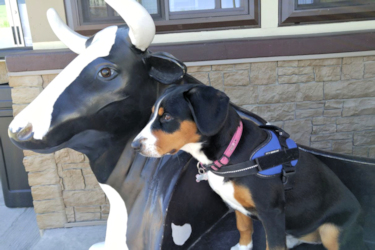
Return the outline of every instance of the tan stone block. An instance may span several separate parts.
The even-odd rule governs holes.
[[[106,214],[102,213],[101,218],[103,220],[107,220],[109,215],[110,214]]]
[[[9,85],[12,87],[42,87],[43,81],[42,76],[10,76],[9,79]]]
[[[332,141],[332,151],[337,153],[344,154],[352,154],[353,145],[351,140],[341,140],[337,141]]]
[[[242,105],[255,104],[257,100],[258,94],[255,86],[240,86],[232,87],[226,86],[224,89],[226,94],[228,95],[233,103],[237,105]]]
[[[363,65],[365,65],[364,78],[371,78],[375,77],[375,62],[368,62]]]
[[[336,82],[328,82],[324,83],[324,96],[326,100],[331,99],[347,99],[352,98],[371,97],[375,96],[375,79],[366,79],[364,80],[348,80]]]
[[[368,157],[371,158],[375,158],[375,147],[369,149]]]
[[[333,110],[324,110],[324,114],[322,114],[326,117],[340,117],[342,113],[342,110],[340,109],[335,109]]]
[[[375,116],[357,116],[353,117],[347,117],[337,118],[337,131],[340,132],[358,131],[365,130],[374,130],[375,128]]]
[[[296,109],[301,110],[310,109],[314,109],[323,108],[324,106],[324,102],[320,101],[321,102],[308,102],[296,103]]]
[[[42,75],[43,81],[43,88],[46,88],[49,84],[50,83],[51,83],[58,74],[49,74],[47,75]]]
[[[33,201],[34,207],[34,209],[37,214],[48,213],[62,211],[66,210],[65,209],[65,208],[62,198],[58,199],[48,200],[37,201]]]
[[[105,196],[102,190],[96,189],[98,190],[89,190],[69,191],[64,191],[63,194],[64,202],[66,206],[83,206],[100,205],[105,204]]]
[[[353,155],[363,157],[368,157],[368,151],[369,151],[368,147],[353,147]]]
[[[86,189],[95,189],[100,188],[100,187],[96,178],[94,174],[86,174],[85,176],[84,174],[85,185]]]
[[[362,132],[354,133],[354,139],[353,141],[355,146],[362,145],[375,145],[375,132],[373,131],[365,131],[367,132]]]
[[[331,149],[331,141],[319,141],[317,142],[311,142],[311,145],[309,145],[313,148],[319,149],[322,150],[322,149],[324,150]]]
[[[246,70],[250,69],[250,63],[243,63],[241,64],[235,64],[234,67],[235,70],[242,70],[242,69]]]
[[[85,187],[84,181],[81,170],[79,169],[69,169],[71,170],[66,170],[62,171],[64,187],[65,190],[77,190],[84,189]]]
[[[353,136],[352,133],[336,133],[332,134],[316,135],[312,135],[311,137],[311,141],[317,141],[334,140],[352,140]]]
[[[206,72],[211,71],[211,65],[207,65],[209,66],[194,66],[188,67],[187,73],[188,71],[189,75],[190,73],[199,72]]]
[[[296,67],[298,66],[298,62],[297,60],[293,60],[291,61],[278,61],[278,67]]]
[[[323,83],[319,82],[316,83],[311,83],[301,84],[300,83],[298,92],[294,93],[296,96],[296,101],[318,101],[323,100]]]
[[[364,57],[364,60],[365,62],[370,61],[375,61],[375,56],[366,56],[368,57]]]
[[[324,134],[335,133],[336,131],[336,124],[326,124],[322,125],[316,126],[314,124],[312,134]]]
[[[59,178],[56,169],[51,169],[40,172],[30,172],[28,175],[29,186],[45,185],[49,185],[58,184],[59,182]]]
[[[323,112],[323,109],[308,109],[306,110],[296,110],[296,119],[299,119],[313,117],[317,117],[322,116]]]
[[[61,212],[48,213],[44,214],[38,214],[36,215],[39,228],[40,229],[57,228],[64,227],[66,222],[67,222],[65,211],[61,211]]]
[[[361,57],[346,57],[342,59],[344,60],[343,61],[342,64],[345,65],[355,64],[359,63],[363,63],[364,60],[363,59],[365,58]]]
[[[37,154],[39,155],[28,156],[23,158],[23,163],[27,172],[32,172],[43,171],[49,169],[56,169],[54,154]]]
[[[190,75],[197,79],[197,80],[202,82],[204,84],[209,85],[209,83],[208,72],[198,72],[194,73],[191,73]]]
[[[313,125],[319,125],[328,124],[332,124],[336,123],[336,118],[334,117],[314,117],[312,121]]]
[[[375,98],[370,98],[372,99],[362,99],[346,100],[344,103],[343,111],[342,115],[345,116],[365,115],[374,115],[375,113]]]
[[[31,187],[31,191],[32,195],[34,201],[40,200],[55,199],[63,196],[61,190],[62,192],[60,185],[46,185],[42,186],[35,186]]]
[[[78,213],[90,213],[101,212],[101,206],[76,206],[75,208],[75,212]]]
[[[13,88],[11,92],[12,98],[13,103],[18,104],[26,104],[30,103],[41,93],[42,89],[43,88]]]
[[[249,77],[249,72],[247,71],[237,71],[235,72],[225,72],[223,73],[224,79],[224,85],[227,86],[245,86],[250,84]]]
[[[93,174],[93,172],[91,168],[82,168],[82,171],[84,176],[87,175]]]
[[[85,159],[83,154],[78,152],[71,149],[66,148],[55,152],[55,157],[56,163],[77,163],[84,162],[84,158]]]
[[[251,84],[260,85],[268,84],[272,84],[276,83],[276,79],[277,75],[276,71],[277,67],[277,63],[275,62],[261,62],[257,63],[251,63],[250,80]]]
[[[332,59],[318,59],[306,60],[302,60],[298,61],[298,65],[299,67],[312,66],[318,66],[335,65],[341,65],[341,58],[336,58]]]
[[[303,120],[299,120],[285,121],[284,124],[284,130],[291,135],[291,138],[297,142],[297,143],[305,145],[309,145],[310,143],[310,137],[312,129],[312,127],[311,120],[307,119]]]
[[[328,81],[335,81],[340,80],[341,71],[341,67],[339,66],[330,66],[326,67],[315,67],[315,80],[319,82]]]
[[[299,85],[293,85],[295,84],[291,85],[279,85],[261,86],[260,85],[258,89],[259,93],[258,103],[263,104],[281,103],[284,102],[294,102],[296,99],[296,93],[297,93],[299,89]]]
[[[246,105],[242,107],[260,116],[270,122],[288,120],[293,120],[294,118],[294,104],[276,104],[274,105],[261,105],[263,106],[247,105]]]
[[[110,210],[110,206],[108,205],[103,205],[101,206],[102,208],[101,212],[102,210],[102,213],[109,214]]]
[[[308,75],[296,75],[282,76],[278,76],[278,81],[280,84],[291,83],[300,83],[313,82],[314,80],[314,75],[312,74]]]
[[[210,72],[209,74],[209,78],[211,86],[221,91],[225,90],[224,89],[223,78],[223,73],[221,72]]]
[[[194,66],[188,67],[188,73],[191,74],[189,73],[200,72],[204,72],[211,71],[211,65],[206,65],[208,66]]]
[[[224,64],[222,65],[212,65],[212,71],[224,71],[233,70],[234,66],[233,64]]]
[[[278,75],[309,75],[313,76],[314,71],[313,68],[314,67],[281,67],[283,68],[278,68]]]
[[[72,207],[66,207],[65,212],[66,212],[67,222],[75,222],[75,215],[74,208]]]
[[[62,168],[62,170],[75,169],[79,169],[90,168],[90,164],[87,162],[83,162],[79,163],[64,163],[60,164]]]
[[[325,110],[334,109],[341,109],[343,105],[343,101],[339,100],[328,100],[330,101],[326,101],[324,107]]]
[[[30,156],[38,155],[40,154],[29,150],[23,150],[23,153],[25,157]]]
[[[7,83],[9,82],[8,73],[7,69],[6,64],[5,62],[0,62],[0,84]]]
[[[80,213],[76,212],[76,219],[77,223],[79,221],[89,221],[100,220],[101,218],[101,213]]]
[[[12,104],[13,113],[14,118],[16,116],[24,109],[29,105],[27,104],[15,104],[13,106]]]

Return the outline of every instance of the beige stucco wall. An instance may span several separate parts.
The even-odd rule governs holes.
[[[328,151],[375,158],[375,56],[337,58],[313,60],[275,61],[238,64],[208,65],[189,67],[188,72],[203,82],[224,91],[234,103],[261,116],[274,124],[283,128],[299,143]],[[25,150],[24,164],[29,176],[29,183],[31,187],[38,224],[41,229],[63,227],[75,222],[87,221],[93,223],[108,218],[109,205],[92,172],[86,156],[69,149],[65,149],[52,154],[42,155]],[[13,108],[15,116],[45,88],[55,75],[37,75],[27,76],[11,76],[9,80],[12,87]]]
[[[47,18],[46,13],[49,8],[54,8],[60,16],[64,22],[66,22],[65,7],[63,0],[26,0],[26,4],[30,26],[32,37],[33,44],[34,43],[60,41],[55,35],[51,29],[48,22]]]
[[[8,73],[5,61],[0,61],[0,84],[7,83],[8,83]]]

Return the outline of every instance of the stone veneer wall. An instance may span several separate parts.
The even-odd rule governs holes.
[[[283,128],[299,143],[330,151],[367,157],[375,157],[375,56],[365,57],[269,62],[189,67],[188,72],[203,82],[226,92],[234,103],[263,117],[274,124]],[[85,156],[70,149],[64,149],[53,154],[41,155],[25,150],[24,166],[29,173],[29,183],[31,187],[38,224],[41,229],[63,227],[68,223],[87,221],[106,220],[109,210],[109,205],[92,172]],[[13,88],[12,92],[14,115],[18,113],[40,93],[56,75],[34,75],[32,76],[9,76],[10,84]]]

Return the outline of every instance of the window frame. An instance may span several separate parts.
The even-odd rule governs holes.
[[[359,21],[370,20],[375,19],[375,3],[369,3],[365,5],[360,5],[340,7],[322,8],[309,9],[305,9],[295,10],[295,0],[279,0],[279,26],[287,26],[305,24],[331,23],[340,22],[355,21]]]
[[[161,0],[159,5],[160,9],[160,14],[156,15],[152,15],[156,26],[156,33],[173,33],[193,31],[211,30],[233,28],[260,28],[260,0],[241,0],[247,3],[243,10],[225,9],[225,15],[217,16],[203,17],[211,10],[193,11],[191,13],[181,12],[174,12],[172,15],[169,11],[169,0]],[[102,23],[91,24],[84,22],[81,7],[81,0],[64,0],[65,4],[65,8],[68,25],[74,30],[83,35],[92,35],[104,28],[113,25],[121,25],[125,23],[115,20],[108,24],[108,19]]]

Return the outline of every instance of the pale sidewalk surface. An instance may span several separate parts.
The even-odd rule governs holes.
[[[33,208],[9,208],[5,206],[2,188],[0,182],[0,250],[52,250],[88,250],[93,244],[104,241],[106,226],[95,226],[55,229],[45,230],[41,238],[36,220],[36,216]]]

